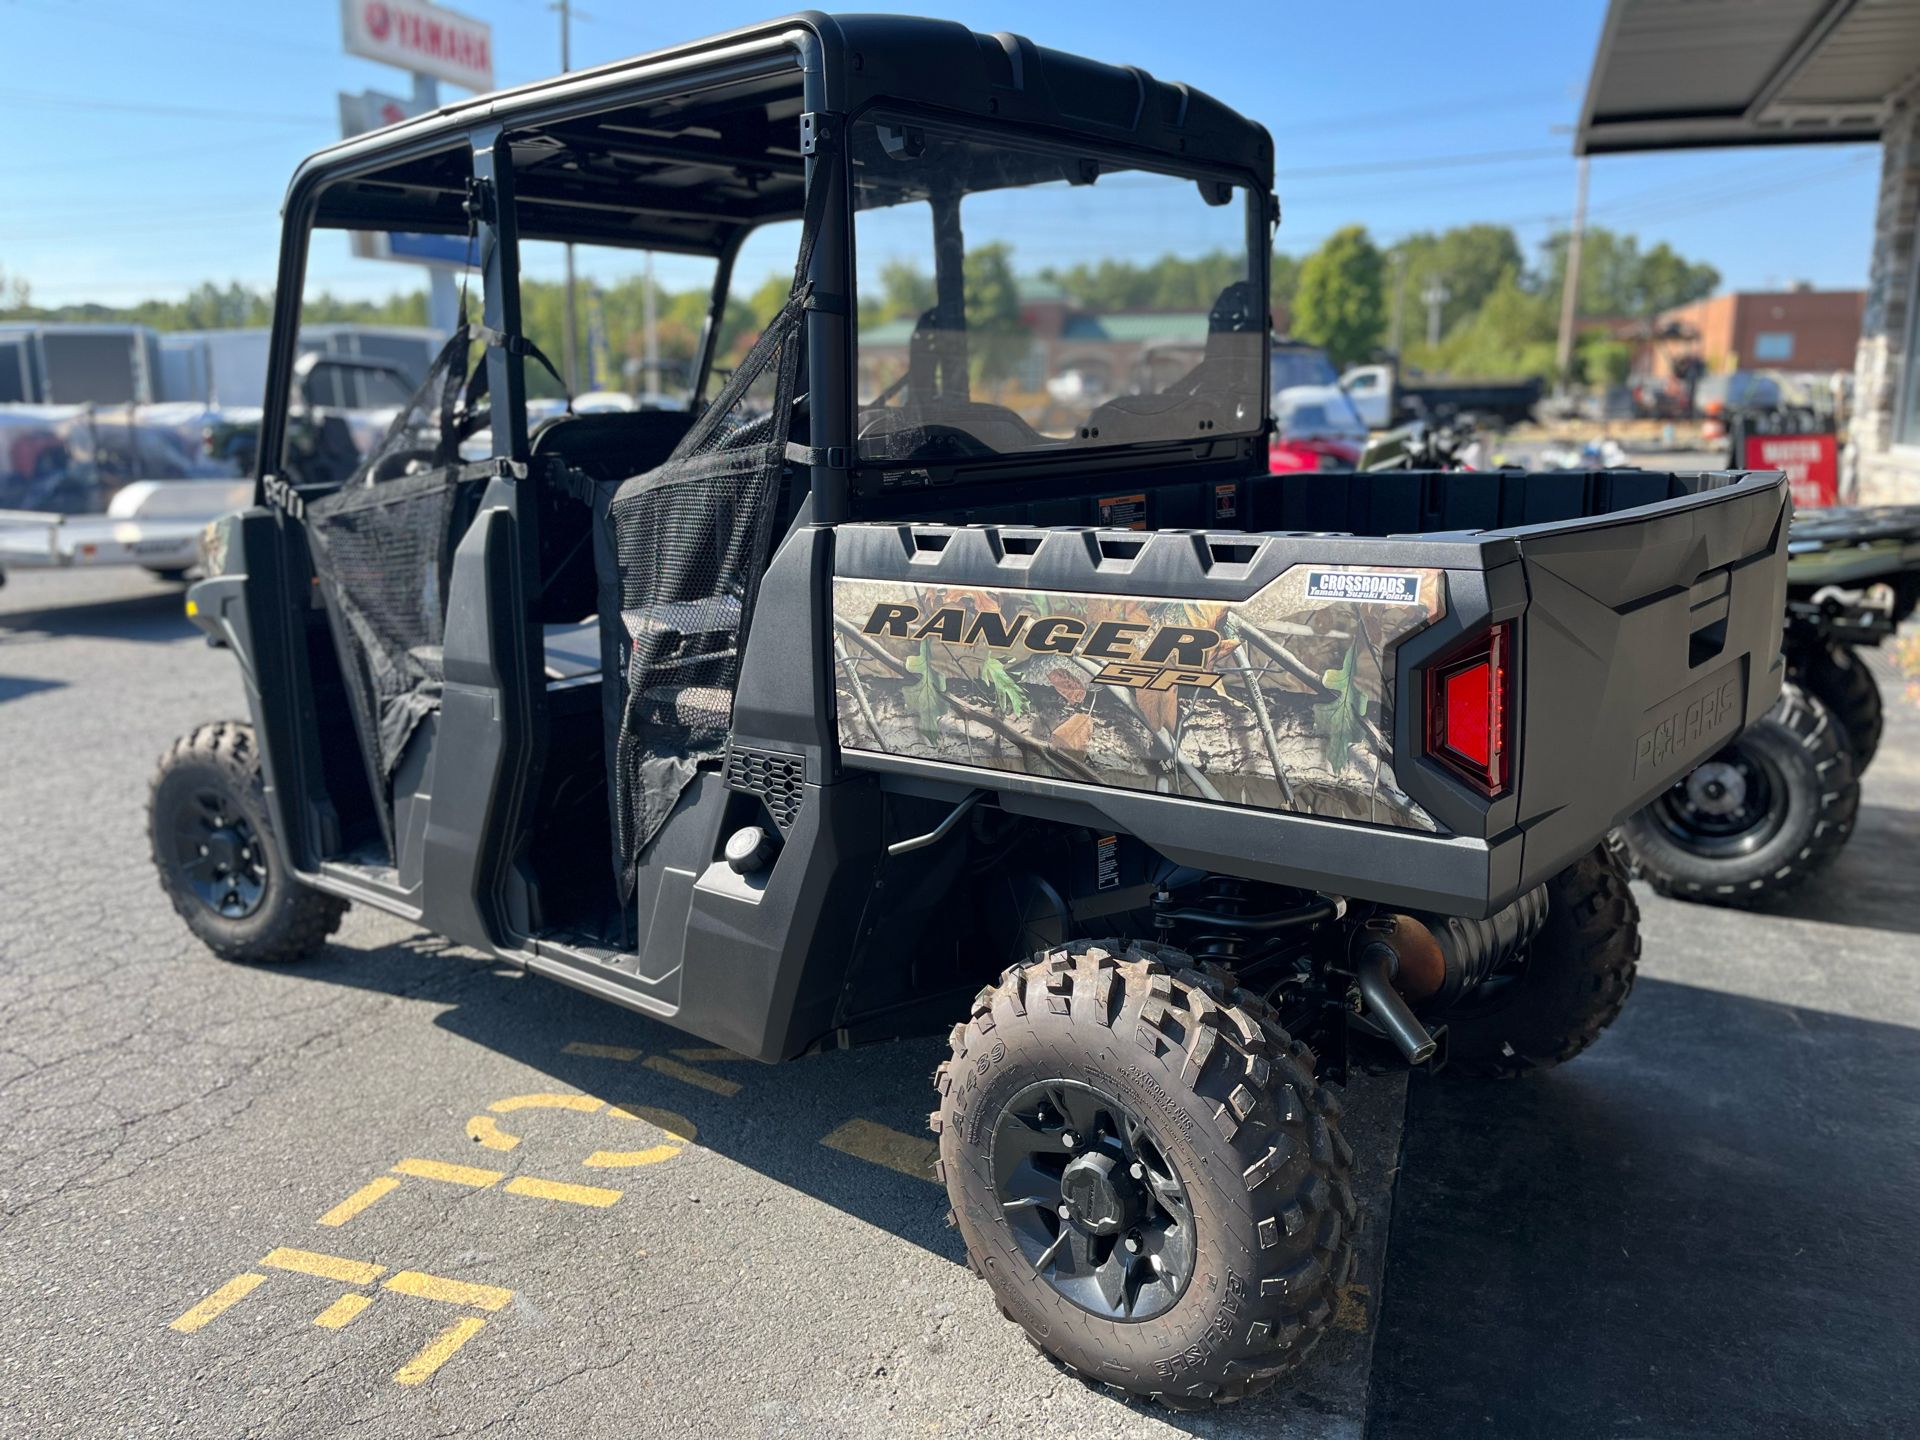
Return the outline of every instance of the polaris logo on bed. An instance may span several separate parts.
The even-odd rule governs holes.
[[[1419,604],[1419,577],[1417,573],[1309,570],[1307,580],[1306,596],[1310,599],[1400,604]]]

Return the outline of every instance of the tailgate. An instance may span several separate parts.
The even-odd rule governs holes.
[[[1788,480],[1778,472],[1758,472],[1690,497],[1601,517],[1515,531],[1529,592],[1522,637],[1518,823],[1526,830],[1523,870],[1530,879],[1546,878],[1593,844],[1596,837],[1671,784],[1768,710],[1781,686],[1789,503]]]

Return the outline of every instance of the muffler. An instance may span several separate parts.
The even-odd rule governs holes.
[[[1380,1027],[1411,1064],[1423,1064],[1433,1056],[1437,1047],[1435,1039],[1413,1012],[1394,985],[1400,970],[1400,957],[1393,946],[1382,939],[1367,942],[1356,958],[1354,968],[1356,984],[1365,1004],[1367,1017]]]

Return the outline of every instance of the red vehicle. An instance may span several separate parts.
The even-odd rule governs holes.
[[[1273,342],[1272,367],[1274,429],[1269,442],[1269,469],[1273,474],[1306,471],[1345,471],[1357,468],[1367,440],[1367,428],[1346,393],[1338,386],[1338,375],[1325,352],[1316,346],[1285,340]]]

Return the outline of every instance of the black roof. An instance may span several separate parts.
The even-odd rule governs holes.
[[[679,46],[443,105],[430,114],[331,146],[306,160],[294,176],[288,205],[341,171],[375,163],[402,185],[366,183],[342,198],[329,194],[322,223],[392,224],[395,228],[460,229],[464,184],[432,153],[477,123],[549,127],[557,133],[597,106],[618,102],[621,92],[675,87],[679,75],[721,67],[791,86],[795,59],[805,75],[808,108],[847,114],[879,100],[930,106],[965,117],[1052,129],[1161,158],[1180,168],[1238,171],[1263,191],[1272,187],[1272,145],[1264,128],[1190,86],[1157,80],[1143,70],[1085,59],[1009,34],[980,34],[956,22],[910,17],[802,12]],[[798,212],[798,153],[788,150],[787,112],[797,121],[799,94],[792,90],[767,110],[780,124],[779,147],[757,194],[747,195],[729,181],[719,224],[704,226],[689,218],[624,238],[695,250],[713,249],[738,224]],[[627,176],[629,186],[657,178]],[[524,160],[516,140],[516,170]]]

